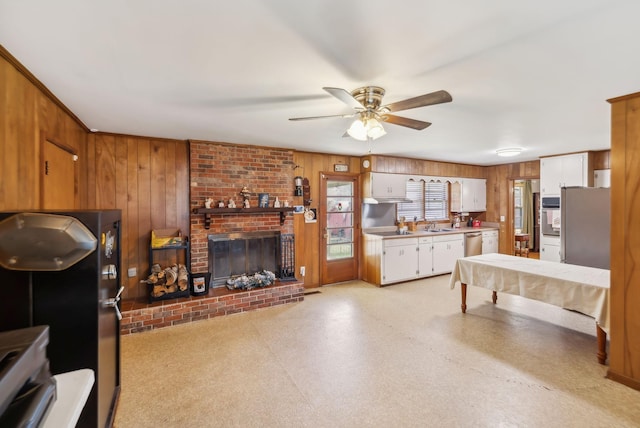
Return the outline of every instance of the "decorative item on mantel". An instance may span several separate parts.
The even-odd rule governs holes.
[[[205,208],[209,209],[212,208],[212,205],[214,201],[213,198],[207,198],[204,203],[205,207]]]
[[[240,194],[243,198],[243,202],[244,201],[248,200],[251,195],[251,193],[247,186],[243,186],[243,187],[240,192]]]
[[[227,288],[231,290],[237,289],[246,290],[250,290],[254,288],[262,288],[273,284],[275,280],[275,275],[273,272],[266,270],[262,270],[264,271],[258,272],[251,276],[243,275],[234,277],[227,280],[226,283]]]
[[[235,202],[233,198],[230,198],[228,202],[228,206],[226,207],[231,208],[236,208]]]
[[[274,203],[274,208],[280,208],[280,202],[278,197],[276,196]]]

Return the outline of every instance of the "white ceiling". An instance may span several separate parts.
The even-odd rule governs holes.
[[[87,127],[109,132],[147,136],[273,146],[318,152],[353,155],[384,154],[483,165],[535,159],[545,155],[610,148],[610,107],[606,99],[640,91],[640,1],[590,0],[445,0],[179,0],[0,0],[0,43],[51,90]],[[340,118],[293,122],[290,117],[349,113],[351,109],[322,90],[325,85],[352,90],[369,84],[386,88],[385,104],[443,89],[451,94],[454,102],[405,111],[397,115],[434,123],[421,131],[386,124],[387,135],[370,143],[342,137],[351,120]],[[495,149],[514,146],[526,149],[518,158],[498,158]]]

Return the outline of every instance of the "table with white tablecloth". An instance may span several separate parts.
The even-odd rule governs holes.
[[[609,300],[610,270],[517,257],[503,254],[492,253],[458,259],[451,275],[450,283],[452,290],[459,281],[461,285],[462,301],[461,305],[462,313],[466,312],[466,297],[467,285],[479,286],[493,291],[493,303],[497,302],[497,292],[508,293],[540,301],[571,310],[593,317],[596,321],[598,344],[598,360],[602,365],[606,360],[606,338],[609,328]]]

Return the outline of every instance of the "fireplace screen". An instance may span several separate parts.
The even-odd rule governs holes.
[[[281,269],[281,255],[280,232],[274,231],[266,232],[249,232],[208,235],[209,261],[209,267],[211,274],[210,287],[217,287],[224,286],[226,280],[234,276],[245,274],[250,275],[263,270],[269,270],[279,277]]]

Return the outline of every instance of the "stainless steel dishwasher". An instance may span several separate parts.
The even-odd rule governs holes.
[[[471,256],[478,255],[482,254],[482,232],[470,232],[465,234],[465,257]]]

